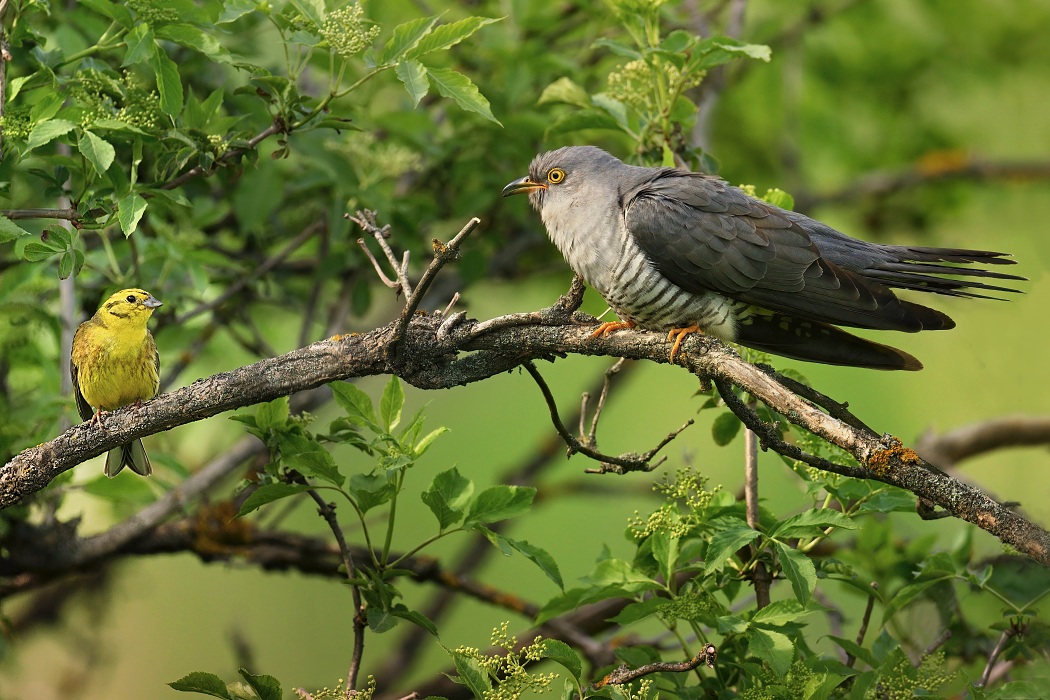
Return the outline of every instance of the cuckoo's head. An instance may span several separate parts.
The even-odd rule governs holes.
[[[530,202],[535,209],[542,211],[545,206],[556,202],[563,203],[574,200],[583,192],[600,184],[608,178],[611,171],[623,166],[618,159],[601,149],[591,146],[566,147],[537,155],[530,165],[529,174],[508,184],[502,191],[503,197],[528,192]]]

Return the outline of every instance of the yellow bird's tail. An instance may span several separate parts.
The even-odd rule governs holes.
[[[108,453],[105,468],[105,475],[111,478],[115,476],[126,466],[135,472],[143,476],[149,476],[152,472],[152,468],[140,439],[138,439],[112,450]]]

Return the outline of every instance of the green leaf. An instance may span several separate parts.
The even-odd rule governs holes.
[[[437,22],[439,17],[423,17],[401,24],[394,28],[393,34],[378,56],[377,63],[385,64],[397,61],[401,61],[405,52],[415,47],[423,37],[429,33]]]
[[[861,525],[850,517],[838,511],[828,508],[808,510],[787,519],[776,526],[770,534],[771,537],[777,537],[783,539],[802,536],[812,536],[818,534],[828,527],[833,527],[850,530],[859,529]]]
[[[756,611],[751,621],[757,624],[782,625],[793,621],[812,612],[807,610],[796,600],[780,600],[771,603],[765,607]]]
[[[742,524],[718,532],[712,537],[705,560],[705,572],[709,573],[721,570],[726,560],[742,547],[750,543],[759,537],[759,532]]]
[[[565,589],[558,565],[551,555],[545,550],[526,541],[504,538],[513,548],[539,567],[541,571],[561,589]]]
[[[278,680],[272,676],[263,674],[256,675],[251,673],[242,667],[238,672],[245,680],[250,687],[254,690],[261,700],[281,700],[282,694],[281,686]]]
[[[573,680],[579,685],[582,680],[582,662],[578,654],[570,647],[562,641],[548,638],[542,641],[538,650],[539,658],[549,659],[560,665],[570,672]]]
[[[465,506],[473,492],[474,488],[473,482],[461,476],[457,469],[453,468],[435,476],[429,488],[421,494],[421,498],[438,520],[439,528],[442,531],[459,521],[463,516]]]
[[[427,74],[440,94],[455,101],[461,108],[467,111],[474,112],[495,123],[502,125],[493,115],[488,101],[468,77],[451,69],[435,68],[427,68]]]
[[[133,26],[135,21],[132,15],[128,9],[124,7],[123,3],[115,3],[108,0],[80,0],[78,4],[89,8],[117,22],[128,29]]]
[[[193,672],[175,681],[168,684],[172,689],[183,692],[193,692],[231,700],[236,700],[230,693],[225,683],[216,675],[203,672]]]
[[[346,479],[339,471],[330,453],[315,440],[300,434],[284,433],[278,436],[278,444],[283,461],[290,467],[299,471],[308,476],[318,478],[340,487]]]
[[[793,210],[794,206],[794,199],[792,195],[778,188],[770,188],[762,197],[763,200],[773,205],[786,210]]]
[[[791,547],[777,540],[773,540],[773,544],[777,549],[782,570],[791,583],[792,589],[797,600],[804,606],[808,604],[816,585],[816,571],[813,563],[806,555]]]
[[[849,654],[850,654],[862,662],[874,668],[878,668],[879,664],[870,651],[851,640],[830,635],[827,636],[837,644]]]
[[[115,149],[110,143],[90,131],[85,131],[83,135],[78,142],[78,150],[89,162],[99,175],[103,174],[112,164],[115,158]]]
[[[484,698],[491,692],[492,686],[487,672],[476,659],[451,649],[445,649],[451,655],[460,681],[469,688],[476,698]]]
[[[223,9],[215,23],[218,24],[224,24],[232,22],[247,14],[257,10],[259,3],[257,0],[226,0],[223,5]]]
[[[31,237],[33,234],[17,225],[10,219],[5,216],[0,215],[0,243],[4,243],[26,237]]]
[[[666,598],[654,596],[639,602],[631,603],[609,620],[621,625],[627,625],[638,621],[657,613],[670,605],[671,601]]]
[[[258,405],[254,413],[255,423],[259,430],[265,433],[273,429],[282,427],[287,423],[290,416],[290,409],[289,400],[286,396]]]
[[[74,123],[61,119],[47,119],[36,124],[30,133],[27,140],[26,150],[29,151],[46,144],[54,139],[67,133],[77,127]]]
[[[619,126],[614,118],[604,112],[596,110],[586,110],[588,111],[573,112],[559,116],[546,128],[545,135],[572,133],[576,131],[592,129],[617,130]]]
[[[894,614],[912,602],[932,586],[949,577],[938,577],[915,582],[904,586],[892,596],[883,611],[882,620],[881,624],[885,625]]]
[[[240,508],[236,517],[242,517],[256,510],[265,505],[284,498],[302,493],[310,489],[311,485],[301,484],[270,483],[261,486],[249,495]]]
[[[364,512],[390,501],[396,493],[394,485],[385,474],[353,474],[350,479],[348,489],[357,503],[359,509]]]
[[[155,39],[150,24],[142,23],[136,25],[126,36],[125,41],[127,48],[121,67],[125,67],[147,61],[157,49]]]
[[[181,112],[183,101],[183,88],[180,78],[177,65],[165,52],[162,48],[154,44],[154,50],[149,62],[155,73],[160,101],[160,106],[163,112],[170,116],[176,116]]]
[[[439,635],[437,627],[431,620],[421,613],[410,609],[402,604],[398,604],[390,608],[390,613],[395,616],[409,621],[425,630],[436,637]]]
[[[157,29],[158,38],[169,40],[187,48],[200,52],[213,61],[223,63],[231,62],[229,51],[222,45],[216,37],[191,24],[181,23],[175,23],[166,25]]]
[[[712,434],[714,442],[720,446],[727,446],[736,436],[742,427],[742,423],[738,417],[731,412],[726,412],[719,415],[714,421],[712,425]]]
[[[436,27],[403,53],[403,59],[415,59],[437,50],[447,49],[459,43],[473,34],[484,26],[500,21],[500,18],[489,18],[473,16],[458,21]]]
[[[374,408],[371,398],[363,391],[353,384],[341,381],[329,384],[337,403],[344,411],[349,421],[355,425],[367,427],[378,433],[382,432],[377,422]]]
[[[447,427],[442,426],[432,431],[417,442],[413,447],[413,455],[417,459],[426,451],[436,438],[449,431]]]
[[[397,64],[395,71],[396,75],[402,82],[413,101],[413,107],[416,107],[429,90],[429,81],[427,77],[427,70],[420,62],[413,60],[407,60]]]
[[[600,38],[593,42],[592,47],[602,47],[608,49],[617,55],[632,59],[641,59],[643,55],[635,49],[610,39],[604,38]]]
[[[326,13],[324,4],[324,0],[290,0],[290,4],[294,6],[301,16],[309,21],[315,28],[319,29],[322,25],[322,19]]]
[[[751,627],[747,631],[746,635],[749,641],[749,653],[767,662],[777,675],[784,676],[790,669],[794,654],[794,649],[790,640],[785,634],[778,632],[755,627]]]
[[[482,491],[470,504],[465,520],[465,525],[491,523],[518,516],[528,512],[536,493],[536,489],[532,487],[497,485]]]
[[[385,429],[389,432],[396,428],[400,421],[405,398],[400,382],[397,377],[392,375],[383,392],[380,402],[380,418]]]
[[[117,200],[117,204],[118,210],[117,215],[118,221],[125,236],[130,237],[137,229],[139,223],[147,207],[147,202],[142,196],[135,192],[131,192]]]
[[[591,107],[590,96],[585,89],[567,77],[562,77],[547,86],[540,95],[537,104],[558,103],[571,104],[586,109]]]

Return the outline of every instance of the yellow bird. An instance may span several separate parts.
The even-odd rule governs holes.
[[[155,398],[159,390],[159,355],[153,338],[147,328],[147,322],[155,309],[163,304],[145,290],[132,288],[119,291],[108,298],[91,318],[78,327],[73,339],[70,370],[78,411],[83,420],[101,421],[103,412]],[[152,469],[140,439],[109,451],[104,474],[113,478],[125,465],[142,476],[150,476]]]

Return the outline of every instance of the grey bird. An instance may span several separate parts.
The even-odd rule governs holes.
[[[622,321],[599,325],[593,336],[632,326],[668,332],[673,361],[685,336],[696,331],[763,351],[812,362],[889,370],[919,370],[923,365],[907,352],[853,335],[836,326],[911,332],[951,329],[955,321],[940,311],[898,298],[893,288],[955,296],[993,298],[982,292],[1017,292],[982,280],[1024,280],[1018,276],[963,264],[1002,265],[1015,263],[1005,253],[963,249],[884,245],[860,241],[806,216],[761,201],[715,177],[679,169],[631,166],[595,146],[563,148],[538,155],[530,165],[529,174],[506,185],[502,196],[528,193],[550,236],[573,270],[604,297]]]

